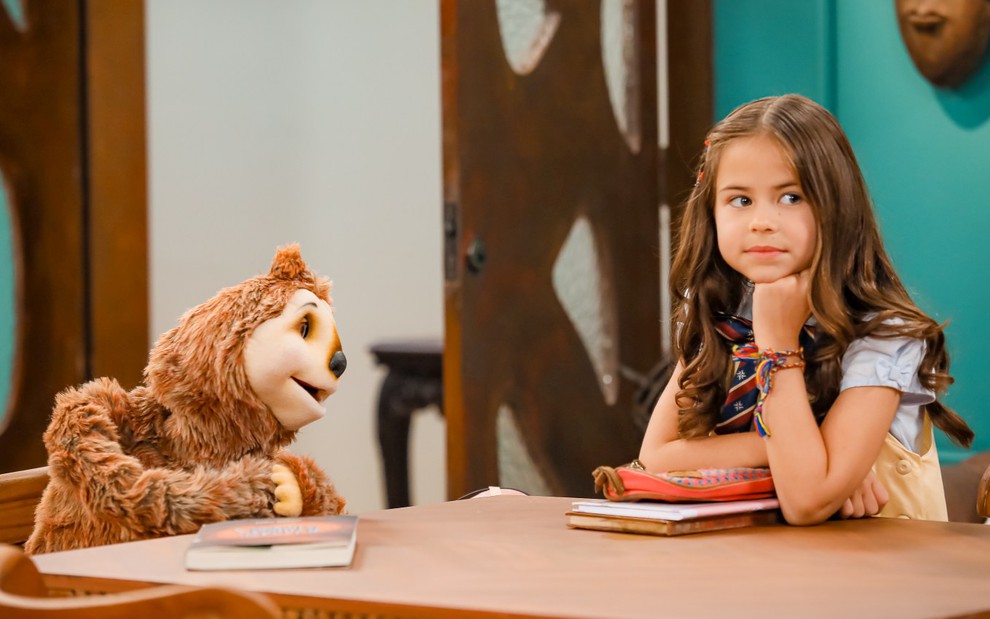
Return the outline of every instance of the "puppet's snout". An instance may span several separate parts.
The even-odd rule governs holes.
[[[329,367],[330,371],[339,379],[346,369],[347,363],[346,357],[342,351],[339,350],[333,354],[330,360]]]

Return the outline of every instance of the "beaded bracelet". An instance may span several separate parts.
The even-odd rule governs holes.
[[[754,412],[754,423],[760,437],[769,438],[771,434],[762,417],[763,404],[771,389],[773,378],[779,369],[802,368],[806,365],[803,359],[803,349],[778,351],[768,348],[761,351],[753,342],[734,347],[733,357],[736,361],[751,360],[758,361],[756,372],[756,383],[759,394]],[[788,361],[788,357],[798,357],[797,361]]]

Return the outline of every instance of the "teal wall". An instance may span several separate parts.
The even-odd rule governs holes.
[[[7,411],[12,377],[15,336],[15,295],[14,258],[9,201],[3,176],[0,172],[0,427],[3,427],[3,421]]]
[[[833,3],[821,0],[714,0],[715,88],[715,110],[717,118],[722,118],[739,104],[765,96],[799,92],[831,109],[834,86],[834,39],[833,34],[834,10]]]
[[[850,138],[871,189],[887,248],[900,274],[919,305],[939,321],[949,321],[947,335],[955,383],[945,399],[977,432],[974,450],[990,450],[990,419],[981,400],[983,352],[990,350],[990,331],[980,328],[980,314],[990,309],[990,252],[990,110],[990,61],[958,91],[944,91],[931,86],[915,69],[900,38],[893,1],[831,0],[715,0],[715,111],[719,119],[740,103],[765,95],[800,92],[822,103],[837,116]],[[942,460],[951,463],[970,455],[937,433]]]

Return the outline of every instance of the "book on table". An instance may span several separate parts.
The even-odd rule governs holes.
[[[576,500],[567,514],[567,525],[573,528],[669,536],[772,524],[780,521],[779,502],[776,498],[767,498],[709,503],[672,503],[641,501],[637,502],[617,502],[600,499]]]
[[[351,564],[356,545],[358,516],[336,515],[289,518],[245,519],[219,522],[203,525],[186,551],[185,564],[188,570],[235,570],[334,567],[345,567]]]

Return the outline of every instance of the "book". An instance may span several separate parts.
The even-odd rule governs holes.
[[[329,567],[345,567],[351,564],[356,545],[358,516],[335,515],[289,518],[247,519],[224,521],[203,525],[192,541],[185,554],[185,567],[190,570],[239,570]]]
[[[683,520],[670,520],[599,515],[576,512],[567,512],[567,525],[572,528],[615,532],[665,536],[672,536],[704,532],[774,524],[780,521],[779,510],[766,511],[737,514],[721,515]]]
[[[565,513],[568,526],[574,528],[668,536],[773,524],[780,521],[779,501],[773,498],[709,503],[693,503],[615,502],[603,500],[573,501],[571,511]]]
[[[778,509],[780,501],[776,498],[764,498],[714,502],[683,502],[673,503],[648,501],[630,502],[619,502],[602,499],[573,500],[571,511],[575,512],[608,515],[675,520],[682,520],[702,517]]]

